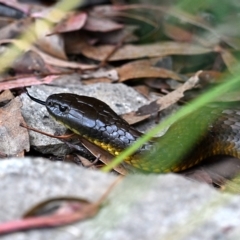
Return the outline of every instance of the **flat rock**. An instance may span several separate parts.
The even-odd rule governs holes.
[[[142,240],[151,239],[176,239],[191,240],[214,239],[222,240],[239,239],[240,235],[240,209],[239,205],[240,197],[221,193],[204,184],[193,182],[175,174],[153,175],[130,175],[114,188],[99,213],[93,218],[67,226],[49,229],[38,229],[1,236],[1,240],[37,240],[48,239],[63,240],[82,239],[127,240],[138,239]],[[98,171],[88,170],[67,163],[51,162],[45,159],[34,159],[27,158],[19,159],[1,160],[0,165],[0,186],[1,190],[0,195],[2,206],[0,213],[0,221],[3,222],[20,218],[25,211],[40,201],[59,196],[77,196],[93,202],[98,200],[116,178],[111,174],[105,174]]]

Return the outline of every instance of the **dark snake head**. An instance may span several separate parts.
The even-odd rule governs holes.
[[[60,94],[54,94],[49,96],[46,101],[46,107],[49,113],[54,119],[63,124],[70,129],[76,133],[81,134],[89,133],[93,129],[106,125],[106,123],[100,121],[105,121],[106,119],[100,117],[99,113],[107,109],[112,114],[116,115],[109,107],[108,105],[101,101],[97,99],[90,97],[67,93],[62,93]]]
[[[121,148],[125,148],[131,144],[141,134],[134,129],[124,120],[120,117],[105,103],[95,98],[86,96],[82,96],[74,94],[66,93],[62,93],[60,94],[54,94],[49,96],[46,101],[46,107],[50,115],[59,122],[63,124],[74,132],[78,134],[83,135],[91,139],[96,140],[100,142],[109,143],[116,146],[121,146]]]

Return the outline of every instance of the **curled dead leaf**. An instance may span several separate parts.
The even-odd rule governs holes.
[[[21,125],[19,124],[25,122],[21,114],[21,102],[19,97],[16,97],[16,98],[12,100],[7,104],[4,107],[0,108],[0,136],[1,134],[0,143],[0,153],[4,153],[8,156],[22,156],[24,151],[29,151],[29,136],[27,130],[19,126]]]

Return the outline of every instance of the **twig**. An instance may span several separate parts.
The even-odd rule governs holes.
[[[22,123],[21,122],[20,126],[32,131],[42,134],[46,136],[58,139],[66,139],[71,137],[75,135],[75,133],[72,133],[67,135],[57,136],[43,132],[39,130],[29,126]]]

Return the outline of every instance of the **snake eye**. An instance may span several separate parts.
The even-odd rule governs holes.
[[[53,102],[51,101],[50,101],[46,104],[50,107],[52,107],[53,106]]]
[[[60,105],[59,108],[60,111],[62,112],[66,112],[68,108],[69,107]]]

